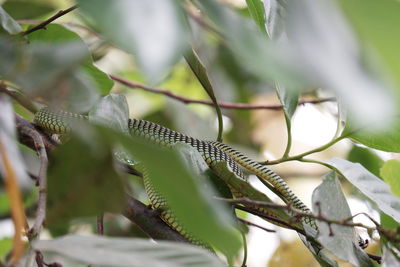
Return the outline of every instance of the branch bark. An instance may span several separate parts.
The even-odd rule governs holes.
[[[162,94],[185,104],[201,104],[210,106],[214,106],[213,102],[208,100],[200,100],[188,98],[177,95],[170,91],[151,87],[128,80],[121,77],[113,74],[109,74],[109,77],[115,81],[124,85],[130,88],[138,88],[150,92],[158,94]],[[260,105],[241,103],[222,102],[218,102],[218,104],[221,108],[228,109],[254,110],[258,109],[277,110],[282,110],[284,106],[280,104],[266,105]],[[299,101],[298,105],[311,104],[318,104],[326,102],[336,101],[336,98],[320,98],[322,99],[307,100],[303,100]]]

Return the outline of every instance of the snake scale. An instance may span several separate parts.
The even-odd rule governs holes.
[[[239,177],[245,181],[245,177],[242,168],[268,182],[275,190],[281,194],[287,203],[300,210],[308,213],[312,213],[307,207],[292,191],[284,180],[274,172],[268,168],[251,159],[239,151],[225,144],[214,141],[205,141],[190,137],[157,124],[147,121],[139,119],[129,119],[128,124],[129,133],[133,136],[141,137],[157,145],[164,147],[169,147],[178,142],[186,143],[197,150],[211,169],[217,162],[227,162],[231,170]],[[86,116],[73,113],[66,111],[54,111],[47,108],[43,108],[35,114],[34,121],[37,125],[52,133],[62,134],[69,131],[68,120],[73,118],[78,119],[87,119]],[[162,219],[172,228],[181,234],[191,242],[197,244],[203,244],[198,238],[192,236],[175,218],[173,212],[169,209],[165,199],[160,192],[156,192],[146,174],[144,176],[144,185],[150,201],[153,208],[162,210],[161,215]],[[252,207],[262,213],[272,217],[277,217],[272,211],[261,207]],[[303,217],[303,221],[316,229],[315,221],[308,217]],[[239,198],[245,195],[230,187],[232,193],[235,198]],[[273,221],[272,223],[278,224]]]

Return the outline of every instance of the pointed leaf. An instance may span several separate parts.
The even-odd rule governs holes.
[[[47,2],[36,2],[28,0],[14,0],[12,1],[7,1],[2,4],[2,6],[14,19],[19,20],[35,19],[47,14],[55,10],[54,6]]]
[[[182,12],[177,2],[172,0],[158,0],[142,1],[120,0],[116,1],[100,0],[79,0],[78,3],[82,12],[94,21],[95,24],[110,41],[136,57],[139,65],[148,77],[154,81],[159,81],[166,73],[169,67],[176,63],[181,56],[185,43],[186,27],[183,18]]]
[[[43,42],[54,43],[58,44],[73,41],[81,42],[85,47],[86,45],[79,35],[72,31],[60,25],[55,24],[51,24],[46,26],[46,30],[42,30],[31,33],[29,37],[30,42]],[[105,94],[109,93],[114,83],[109,77],[108,75],[103,72],[93,65],[93,61],[89,54],[89,50],[86,46],[85,51],[87,54],[87,58],[83,64],[83,68],[81,70],[91,77],[95,84],[98,90],[101,94]]]
[[[357,142],[372,148],[384,151],[391,152],[400,152],[400,120],[394,120],[391,125],[384,126],[380,127],[379,124],[381,123],[374,122],[376,123],[366,124],[364,121],[361,126],[359,125],[356,126],[352,121],[347,121],[343,134],[348,136],[351,139]]]
[[[386,0],[379,1],[371,0],[354,0],[350,1],[344,0],[337,0],[353,27],[362,44],[367,51],[373,59],[374,63],[378,61],[378,66],[384,73],[384,79],[390,79],[390,82],[394,82],[397,95],[400,91],[400,52],[397,45],[400,41],[400,35],[396,26],[400,24],[400,5],[398,1]],[[379,20],[371,20],[371,17],[379,17]],[[397,101],[399,104],[399,99],[397,96]],[[373,104],[376,105],[376,99]]]
[[[126,99],[124,95],[114,94],[109,94],[101,99],[91,110],[89,113],[89,120],[96,123],[106,126],[120,132],[127,133],[129,132],[128,128],[129,110],[128,104]]]
[[[0,32],[3,31],[5,31],[9,33],[10,34],[14,35],[19,33],[22,32],[22,29],[18,23],[0,6],[0,20],[1,28]]]
[[[328,226],[327,223],[317,220],[316,222],[318,226],[319,233],[317,238],[325,248],[329,250],[341,259],[349,262],[356,266],[373,266],[366,253],[358,246],[356,233],[353,227],[344,226],[335,224]],[[341,220],[350,217],[351,213],[341,188],[335,172],[329,172],[324,178],[323,183],[314,190],[312,199],[313,205],[313,211],[316,213],[320,212],[320,215],[326,218],[334,220]]]
[[[350,151],[347,157],[348,160],[355,163],[359,163],[362,165],[372,173],[377,176],[379,176],[379,172],[381,167],[383,164],[383,160],[373,151],[371,149],[365,148],[358,146],[353,146],[353,147]]]
[[[191,69],[213,102],[215,108],[217,113],[218,119],[218,135],[217,140],[222,142],[223,124],[223,120],[221,111],[214,93],[214,90],[208,77],[207,71],[197,55],[194,50],[191,50],[186,53],[185,58]]]
[[[390,192],[390,188],[388,184],[387,184],[367,170],[361,165],[357,163],[352,163],[346,160],[338,158],[333,158],[327,162],[332,165],[338,169],[350,183],[351,183],[373,202],[375,203],[380,210],[390,216],[398,222],[400,222],[400,199],[396,197]]]
[[[400,170],[400,161],[398,160],[390,160],[386,162],[385,162],[382,167],[380,171],[381,177],[382,177],[384,181],[390,185],[390,189],[393,194],[398,197],[400,197],[400,180],[398,174],[399,176]]]
[[[263,33],[266,33],[265,22],[266,24],[266,19],[263,1],[261,0],[246,0],[247,5],[251,16],[260,29]]]

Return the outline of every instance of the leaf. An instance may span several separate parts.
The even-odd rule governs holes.
[[[317,220],[316,221],[319,231],[317,239],[325,248],[329,250],[341,259],[349,262],[356,266],[373,266],[367,255],[355,242],[357,238],[357,235],[353,227],[344,226],[336,224],[331,224],[330,227],[324,222]],[[316,213],[320,212],[320,215],[328,219],[335,220],[342,220],[351,217],[351,213],[341,188],[335,172],[329,172],[324,178],[324,182],[314,190],[312,198],[313,210]]]
[[[384,151],[391,152],[400,152],[400,121],[397,120],[393,122],[393,124],[380,129],[379,123],[372,124],[362,123],[361,127],[357,126],[351,120],[346,122],[346,125],[342,135],[346,135],[352,140],[372,148]]]
[[[285,113],[285,116],[290,120],[292,117],[296,109],[298,104],[299,92],[296,90],[285,88],[281,88],[283,87],[278,84],[277,83],[276,88],[281,104],[283,105],[283,109]]]
[[[94,83],[90,76],[84,72],[80,71],[81,65],[88,57],[86,45],[80,41],[65,42],[61,43],[37,42],[33,42],[27,44],[0,37],[0,46],[5,49],[0,51],[0,59],[6,66],[0,68],[0,74],[4,79],[12,82],[26,94],[32,98],[40,97],[45,100],[50,105],[78,112],[86,112],[97,99],[98,95],[94,87]]]
[[[194,50],[190,50],[185,54],[185,58],[191,69],[213,102],[215,108],[217,113],[218,119],[218,134],[217,141],[222,141],[223,125],[223,120],[221,111],[214,93],[214,90],[208,77],[207,71],[197,55]]]
[[[10,34],[15,35],[23,31],[22,30],[22,29],[18,23],[0,6],[0,20],[1,28],[2,28],[0,31],[4,31],[3,30],[9,33]]]
[[[278,81],[285,87],[296,88],[301,88],[305,85],[304,80],[299,74],[299,71],[295,68],[296,64],[287,56],[288,52],[284,47],[269,39],[259,31],[256,28],[253,22],[240,16],[227,7],[222,5],[215,1],[209,0],[197,1],[199,8],[211,19],[212,22],[220,28],[224,35],[223,37],[233,51],[238,60],[246,69],[257,77],[262,81],[272,84]]]
[[[0,262],[4,260],[8,253],[11,251],[12,247],[12,239],[10,238],[1,238],[0,241]]]
[[[28,181],[29,179],[26,173],[26,168],[21,154],[17,145],[17,135],[16,130],[15,119],[13,109],[9,99],[5,94],[0,94],[0,104],[1,108],[0,117],[0,141],[2,148],[8,157],[16,176],[20,182],[24,181]],[[0,171],[2,178],[6,177],[4,167],[0,159]]]
[[[220,267],[224,266],[216,256],[198,247],[174,242],[160,241],[156,243],[146,240],[135,238],[117,238],[94,236],[82,236],[71,235],[52,240],[42,240],[38,241],[33,244],[34,249],[44,252],[46,261],[50,255],[57,256],[60,262],[64,266],[79,266],[81,267],[90,265],[113,266],[152,266],[156,267],[160,266],[171,267],[188,266],[199,267],[201,266]],[[74,260],[74,265],[65,265],[65,262],[70,262]]]
[[[313,1],[309,0],[298,0],[296,1],[287,1],[287,17],[286,21],[289,50],[301,65],[300,67],[303,74],[310,81],[309,86],[314,88],[320,86],[334,91],[343,102],[356,122],[362,122],[367,124],[377,121],[383,121],[394,114],[395,109],[390,87],[377,76],[378,71],[370,71],[370,68],[366,68],[365,59],[360,56],[358,44],[342,15],[339,8],[330,0]]]
[[[384,181],[390,185],[390,189],[394,196],[400,197],[400,181],[398,177],[398,175],[400,172],[400,161],[398,160],[390,160],[386,162],[385,162],[382,167],[380,171],[380,174]]]
[[[94,82],[96,87],[101,94],[108,94],[115,83],[111,80],[109,76],[99,69],[93,65],[93,61],[90,55],[89,57],[90,52],[86,45],[79,35],[74,32],[67,29],[63,26],[55,24],[51,24],[46,26],[46,30],[35,31],[29,35],[30,42],[43,42],[55,44],[60,44],[73,41],[79,42],[83,44],[87,57],[85,61],[82,66],[83,68],[79,71],[82,71],[91,77]]]
[[[398,1],[386,0],[379,1],[369,0],[354,0],[350,1],[342,0],[337,0],[353,27],[360,40],[363,47],[369,55],[375,65],[383,75],[385,79],[390,79],[390,82],[394,82],[397,95],[400,90],[400,52],[397,44],[400,43],[400,34],[394,25],[400,25],[400,5]],[[376,21],[371,19],[371,17],[379,17],[380,19]],[[399,97],[396,102],[399,103]],[[376,101],[374,101],[374,106],[376,105]]]
[[[267,32],[271,39],[275,40],[279,40],[285,33],[286,8],[286,0],[273,0],[269,1],[270,8],[266,10],[267,12],[266,16],[267,18],[266,25],[267,23]]]
[[[125,133],[129,133],[128,125],[129,115],[129,109],[127,101],[125,96],[116,94],[109,94],[101,99],[89,112],[89,120],[96,123],[106,126],[120,132]]]
[[[101,129],[91,128],[83,124],[78,124],[79,129],[79,133],[72,134],[71,140],[55,151],[52,155],[48,173],[48,213],[47,220],[50,225],[57,225],[71,219],[81,217],[95,216],[104,212],[119,212],[123,209],[125,201],[125,194],[122,181],[114,169],[113,162],[113,156],[110,145],[101,133]]]
[[[24,19],[24,20],[29,19],[35,19],[47,14],[55,10],[55,7],[46,2],[47,3],[41,2],[35,2],[27,0],[14,0],[12,1],[7,1],[2,4],[3,9],[7,11],[13,18],[17,20]]]
[[[241,240],[237,232],[234,228],[234,224],[228,210],[220,205],[216,205],[215,201],[213,201],[213,193],[202,176],[193,171],[182,161],[182,157],[176,148],[172,150],[167,150],[150,147],[140,144],[136,142],[131,144],[125,143],[124,147],[136,158],[140,159],[148,172],[148,175],[156,191],[161,193],[176,216],[178,221],[194,236],[209,244],[211,244],[226,255],[230,259],[236,254],[241,245]],[[197,160],[204,164],[204,161],[195,148],[191,148]]]
[[[247,5],[251,16],[260,29],[263,33],[266,33],[265,22],[266,24],[266,18],[265,14],[264,5],[262,1],[260,0],[246,0]]]
[[[380,210],[391,217],[398,222],[400,222],[400,199],[396,197],[391,194],[389,185],[384,182],[380,179],[368,171],[361,165],[357,163],[352,163],[346,160],[338,158],[334,158],[326,162],[337,168],[350,183],[351,183],[373,202],[375,203]]]
[[[379,176],[379,172],[381,167],[383,164],[383,160],[375,153],[370,149],[361,147],[359,146],[353,146],[348,155],[347,154],[347,159],[352,162],[357,163],[357,162],[364,166],[367,170],[374,174],[374,175]]]
[[[155,81],[159,81],[167,72],[169,68],[179,60],[186,44],[186,28],[182,12],[177,2],[170,0],[137,1],[123,0],[116,1],[100,0],[79,0],[78,3],[82,12],[91,19],[95,24],[110,41],[121,48],[135,56],[139,65],[150,80]]]

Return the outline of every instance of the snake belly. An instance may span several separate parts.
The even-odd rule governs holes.
[[[226,162],[231,170],[235,175],[244,180],[246,179],[241,168],[242,167],[264,179],[270,183],[285,199],[285,200],[296,208],[306,212],[311,212],[290,189],[282,178],[266,167],[249,158],[242,153],[225,144],[218,142],[200,140],[183,134],[151,122],[139,119],[129,119],[128,123],[128,127],[130,135],[145,139],[159,146],[166,147],[170,147],[179,142],[188,144],[197,150],[211,169],[217,162]],[[145,170],[143,170],[144,176],[144,186],[150,202],[153,208],[161,210],[161,218],[172,228],[185,237],[188,241],[201,246],[208,247],[199,238],[194,236],[186,230],[184,226],[177,221],[172,210],[169,209],[167,202],[162,193],[155,190]],[[35,124],[51,132],[60,134],[68,132],[70,129],[68,121],[72,119],[87,120],[86,116],[81,115],[65,111],[53,111],[47,108],[43,108],[36,113],[34,119]],[[279,216],[271,209],[250,205],[248,207],[274,218],[279,219]],[[232,193],[235,198],[245,197],[242,192],[230,187]],[[310,219],[304,219],[306,223],[316,228],[315,222]],[[288,227],[270,219],[269,221],[280,226]]]

